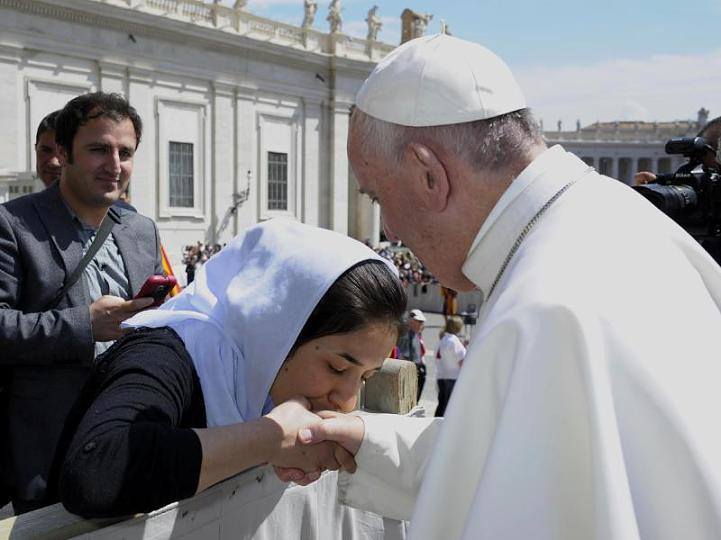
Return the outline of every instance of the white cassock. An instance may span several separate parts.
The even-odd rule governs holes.
[[[341,502],[411,521],[411,539],[579,539],[640,538],[689,539],[721,537],[721,269],[689,235],[627,186],[589,170],[583,162],[557,145],[543,153],[515,180],[482,226],[463,269],[487,298],[444,420],[379,415],[366,418],[366,435],[357,457],[359,472],[340,479]],[[548,201],[571,181],[576,181],[549,206],[519,246],[490,297],[488,291],[522,230]]]

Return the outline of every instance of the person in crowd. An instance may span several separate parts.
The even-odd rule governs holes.
[[[398,269],[400,278],[404,286],[411,285],[421,285],[425,286],[429,284],[436,283],[437,281],[418,258],[413,253],[406,249],[393,251],[387,247],[383,247],[375,250],[379,255],[393,262]]]
[[[337,233],[277,218],[248,229],[200,268],[194,283],[159,309],[143,312],[124,324],[138,329],[117,342],[98,362],[98,366],[68,423],[58,456],[60,498],[69,511],[87,517],[113,516],[146,512],[194,494],[245,469],[263,463],[295,467],[298,481],[308,472],[316,479],[322,469],[354,468],[352,457],[334,442],[309,449],[295,445],[298,428],[320,419],[309,411],[353,411],[362,382],[379,370],[393,345],[406,304],[405,294],[392,267],[361,243]]]
[[[716,170],[717,171],[721,169],[721,163],[718,158],[718,149],[721,138],[721,116],[713,119],[705,124],[698,133],[696,137],[703,137],[707,142],[710,148],[703,158],[702,165],[708,169]],[[638,171],[634,177],[634,185],[641,185],[651,183],[656,180],[656,175],[649,171]]]
[[[548,149],[509,68],[487,48],[451,36],[435,35],[408,41],[381,60],[359,91],[350,123],[348,147],[350,163],[361,190],[379,202],[388,240],[400,238],[444,285],[459,291],[480,290],[485,301],[445,418],[411,418],[394,415],[334,415],[299,432],[299,439],[310,445],[323,440],[338,440],[356,457],[357,472],[339,475],[340,501],[409,521],[412,539],[718,538],[721,519],[721,440],[717,423],[721,402],[717,336],[721,323],[721,269],[693,238],[628,186],[603,176],[558,145]]]
[[[0,204],[0,364],[9,375],[7,415],[1,419],[9,436],[1,442],[6,455],[5,478],[16,512],[24,512],[45,505],[48,475],[57,441],[68,413],[89,374],[95,356],[108,348],[113,340],[124,334],[119,323],[152,304],[152,299],[132,299],[148,276],[162,273],[158,233],[151,219],[112,206],[131,180],[134,155],[141,138],[142,122],[136,111],[120,95],[99,93],[82,95],[69,102],[55,117],[55,136],[62,173],[60,179],[43,191]],[[99,240],[92,260],[81,262],[103,230],[110,232],[101,244]]]
[[[56,136],[55,129],[56,118],[62,110],[57,110],[50,113],[43,118],[38,127],[36,135],[35,149],[36,157],[36,175],[42,182],[46,189],[60,179],[62,169],[60,159],[59,148],[55,139]],[[138,211],[130,204],[127,187],[113,203],[114,206],[133,211]]]
[[[447,287],[441,286],[441,294],[443,298],[442,312],[444,317],[446,320],[450,317],[456,315],[458,308],[458,301],[457,297],[458,295],[457,291]]]
[[[425,344],[423,340],[422,333],[426,320],[424,313],[419,309],[411,309],[407,315],[407,322],[405,331],[400,334],[395,348],[391,357],[410,361],[414,363],[417,371],[417,400],[419,400],[425,384],[427,370],[424,357],[426,352]]]
[[[212,245],[201,242],[198,242],[194,245],[185,246],[183,253],[183,258],[182,262],[186,265],[185,267],[187,284],[192,283],[195,278],[195,274],[198,267],[208,261],[210,258],[221,250],[223,246],[217,243]]]
[[[55,125],[57,116],[61,111],[57,110],[50,113],[43,118],[37,128],[35,144],[36,166],[36,175],[41,181],[46,188],[60,179],[61,172],[60,157],[55,138]]]
[[[463,321],[457,314],[447,317],[443,332],[436,351],[436,376],[438,388],[438,404],[435,413],[436,418],[444,416],[445,411],[466,354],[466,348],[457,335],[463,330]]]

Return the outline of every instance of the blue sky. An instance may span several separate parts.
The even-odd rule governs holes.
[[[501,56],[515,73],[532,106],[548,130],[562,119],[564,129],[571,129],[579,118],[583,125],[596,121],[629,120],[665,121],[694,118],[701,105],[710,110],[712,117],[721,115],[721,0],[606,0],[593,2],[574,0],[478,0],[474,1],[402,0],[375,0],[384,23],[379,39],[394,44],[400,40],[400,12],[406,7],[434,15],[428,31],[437,32],[443,18],[454,35],[483,44]],[[303,15],[303,0],[249,0],[247,9],[255,14],[299,25]],[[343,31],[364,38],[366,30],[365,17],[374,0],[343,0]],[[314,28],[327,32],[326,18],[329,0],[319,0]]]

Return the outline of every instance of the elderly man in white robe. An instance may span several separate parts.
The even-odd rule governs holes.
[[[409,41],[382,60],[360,90],[351,122],[349,157],[361,190],[380,204],[388,238],[401,238],[444,284],[457,290],[480,289],[484,298],[478,325],[444,419],[415,419],[389,415],[349,416],[327,414],[324,424],[298,433],[308,444],[325,439],[338,440],[356,455],[357,473],[342,473],[340,483],[342,502],[396,518],[410,519],[411,539],[716,538],[721,537],[721,365],[717,336],[721,331],[721,270],[694,239],[632,189],[597,172],[558,145],[547,149],[510,70],[496,55],[481,46],[442,34]]]

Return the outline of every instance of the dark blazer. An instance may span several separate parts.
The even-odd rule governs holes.
[[[6,482],[12,486],[14,504],[19,511],[43,505],[49,470],[57,442],[68,412],[87,378],[94,358],[94,347],[88,306],[92,303],[85,280],[81,278],[51,310],[47,308],[63,285],[66,276],[74,270],[82,258],[82,243],[56,183],[47,189],[0,205],[0,369],[10,374],[7,401],[7,433]],[[128,210],[112,207],[117,220],[112,232],[124,262],[132,294],[136,294],[147,277],[153,274],[163,274],[157,229],[152,220]]]

